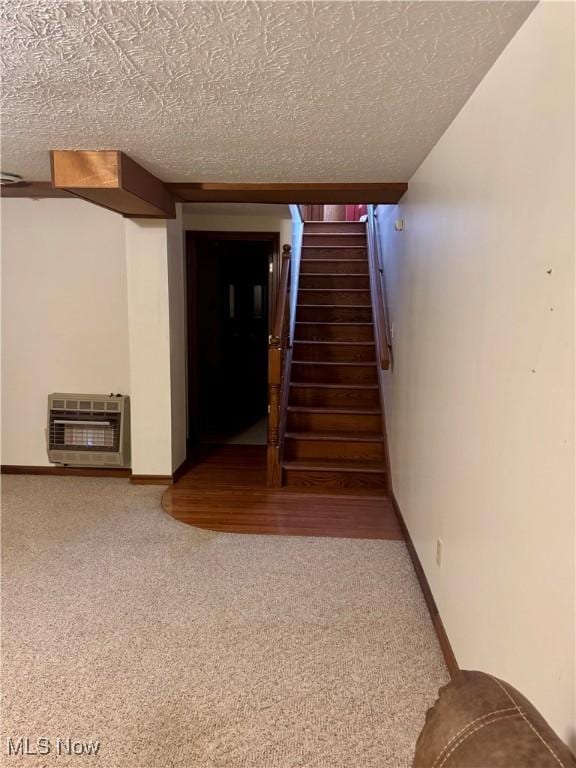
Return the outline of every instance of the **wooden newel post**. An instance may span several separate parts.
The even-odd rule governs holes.
[[[269,413],[268,420],[268,441],[269,445],[278,445],[279,441],[279,415],[280,397],[282,352],[279,345],[269,347],[268,364]]]

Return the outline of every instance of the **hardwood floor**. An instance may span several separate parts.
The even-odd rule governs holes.
[[[392,503],[381,489],[355,489],[351,491],[321,488],[306,490],[287,487],[279,489],[266,489],[266,446],[205,446],[192,461],[183,476],[165,492],[162,502],[166,512],[179,521],[210,530],[240,533],[402,540],[403,536]]]

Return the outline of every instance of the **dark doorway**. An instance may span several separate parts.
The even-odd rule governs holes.
[[[270,315],[274,300],[279,244],[279,236],[275,233],[242,233],[188,232],[189,357],[189,431],[191,446],[232,442],[263,444],[266,438],[267,400],[267,355]]]

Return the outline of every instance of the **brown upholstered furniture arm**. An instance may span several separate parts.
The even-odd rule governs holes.
[[[413,768],[576,768],[576,760],[568,748],[558,737],[530,702],[510,685],[485,673],[473,671],[462,671],[446,686],[440,689],[438,701],[426,714],[426,723],[418,739]]]

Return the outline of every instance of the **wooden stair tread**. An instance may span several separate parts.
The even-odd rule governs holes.
[[[312,291],[315,293],[336,293],[336,292],[340,293],[344,292],[345,293],[369,293],[371,289],[367,288],[299,288],[298,291]]]
[[[365,251],[366,249],[361,246],[307,246],[303,245],[301,248],[301,259],[308,262],[325,262],[336,261],[340,263],[345,262],[360,262],[367,263],[366,253],[358,254],[355,258],[353,254],[347,254],[347,257],[341,258],[339,252],[351,251],[355,249]],[[305,250],[307,248],[313,251],[317,251],[324,249],[334,251],[337,258],[332,259],[323,257],[314,259],[314,257],[307,254]]]
[[[350,236],[355,237],[362,237],[365,233],[361,231],[362,232],[337,232],[333,233],[325,232],[307,232],[303,233],[307,236],[322,237],[328,235],[333,235],[341,237],[346,237]]]
[[[371,309],[371,306],[368,304],[359,304],[361,305],[353,304],[302,304],[298,302],[297,308],[304,308],[308,309],[313,308],[322,308],[324,309],[329,308],[340,309],[344,308],[353,309],[363,309],[361,310]],[[302,290],[308,290],[306,289],[299,289]]]
[[[296,325],[320,325],[337,326],[341,325],[348,326],[373,326],[373,322],[342,321],[302,321],[296,320]],[[357,343],[355,342],[342,342],[345,343]],[[301,342],[306,340],[297,340]],[[332,343],[331,341],[326,343]]]
[[[376,367],[377,363],[373,361],[355,361],[351,362],[347,361],[342,362],[340,361],[325,361],[305,360],[293,359],[292,363],[296,363],[299,365],[326,366],[353,367]]]
[[[350,432],[345,433],[317,432],[286,432],[285,437],[291,439],[348,442],[383,442],[383,436],[379,433],[372,433]]]
[[[305,273],[300,277],[327,277],[348,278],[346,277],[354,278],[363,277],[367,278],[369,277],[368,273],[364,274],[337,272],[339,273],[329,272],[316,272],[314,273]],[[330,260],[320,259],[317,261],[325,263]],[[353,290],[346,288],[339,288],[333,290]],[[302,289],[305,290],[321,290],[316,288],[314,289]],[[367,289],[357,289],[360,290],[369,290]],[[350,260],[354,262],[358,260]],[[346,261],[345,259],[340,261]]]
[[[361,248],[364,252],[366,249],[366,245],[303,245],[302,248],[340,248],[343,250],[349,251],[352,248]],[[306,237],[325,237],[330,233],[324,232],[322,233],[315,232],[306,234]],[[349,237],[343,233],[342,233],[337,236],[340,237]],[[358,237],[358,234],[353,234],[352,237]]]
[[[308,224],[320,224],[324,225],[337,226],[355,224],[366,224],[355,219],[349,220],[340,220],[334,221],[318,220],[306,219],[304,222],[304,227]]]
[[[316,340],[296,339],[293,344],[310,345],[351,346],[374,346],[375,342],[373,341],[348,341]]]
[[[334,460],[308,460],[304,461],[300,460],[287,460],[282,462],[282,466],[286,470],[311,471],[340,472],[362,472],[383,474],[386,471],[383,463],[376,462],[360,461],[353,462],[349,460],[342,461]]]
[[[289,386],[314,388],[318,387],[340,389],[348,389],[371,390],[378,390],[379,388],[377,384],[372,385],[358,384],[343,384],[327,382],[326,383],[318,382],[307,382],[291,381]]]
[[[298,406],[288,405],[288,411],[296,412],[311,413],[334,414],[368,415],[376,415],[380,414],[380,409],[376,408],[367,409],[365,408],[344,408],[325,406]]]

